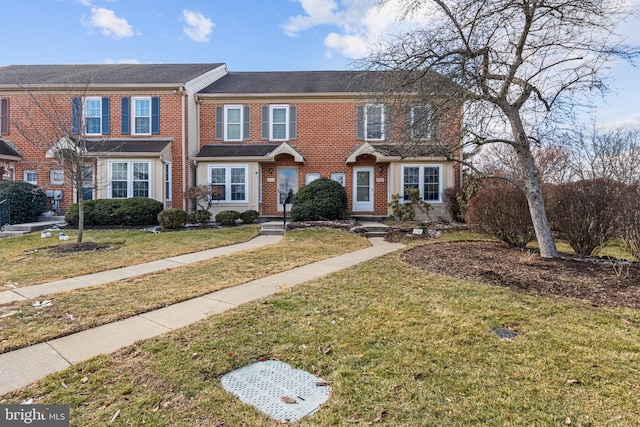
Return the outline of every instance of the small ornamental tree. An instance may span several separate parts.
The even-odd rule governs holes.
[[[527,244],[535,239],[535,234],[529,211],[526,197],[519,189],[509,186],[497,186],[480,189],[470,201],[466,216],[467,223],[472,230],[492,235],[511,246],[521,248],[525,248]]]
[[[347,195],[344,187],[336,181],[326,178],[322,178],[314,181],[305,186],[296,193],[291,210],[291,221],[343,220],[347,207]]]

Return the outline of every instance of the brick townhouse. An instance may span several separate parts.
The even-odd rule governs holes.
[[[169,207],[194,208],[183,196],[190,186],[204,184],[217,186],[224,195],[213,206],[213,211],[255,209],[263,216],[281,216],[284,196],[319,178],[330,178],[344,184],[349,200],[349,215],[387,217],[392,194],[403,194],[405,188],[419,188],[421,197],[435,208],[433,215],[447,217],[442,191],[460,184],[460,167],[434,151],[434,140],[449,142],[453,148],[460,140],[460,113],[447,113],[412,141],[412,151],[402,151],[420,119],[429,114],[426,106],[400,107],[386,104],[377,95],[381,73],[342,71],[296,72],[229,72],[224,64],[38,65],[0,67],[0,164],[3,179],[28,181],[61,196],[59,204],[62,211],[81,196],[85,199],[144,196],[159,200]],[[70,135],[52,135],[42,144],[34,144],[21,128],[50,128],[41,110],[28,107],[36,99],[54,99],[56,113],[68,120],[69,134],[82,133],[87,141],[87,178],[81,189],[75,190],[49,151]]]

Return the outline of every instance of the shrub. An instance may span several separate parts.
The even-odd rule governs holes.
[[[162,211],[158,214],[157,218],[160,225],[163,229],[178,229],[182,228],[187,221],[187,212],[181,209],[174,208],[170,208]]]
[[[30,183],[19,181],[0,181],[0,201],[7,199],[10,206],[10,220],[11,224],[30,222],[34,221],[45,210],[46,200],[45,194],[37,187]],[[3,224],[4,226],[5,218],[2,218]]]
[[[480,189],[470,201],[466,216],[467,223],[472,230],[485,233],[493,236],[513,247],[524,248],[527,244],[535,239],[535,234],[528,207],[528,203],[523,192],[515,187],[507,186],[496,186]]]
[[[344,187],[336,181],[326,178],[321,178],[312,182],[300,189],[294,197],[291,212],[291,221],[342,220],[347,209],[347,195]]]
[[[392,211],[391,218],[392,220],[401,221],[412,221],[415,217],[416,209],[418,209],[428,216],[429,212],[432,208],[430,204],[427,203],[420,198],[419,189],[410,189],[408,188],[404,190],[409,200],[403,200],[401,194],[396,194],[392,195],[391,202],[388,203]]]
[[[219,212],[215,217],[215,220],[219,225],[224,226],[232,226],[236,225],[236,221],[240,218],[240,214],[238,211],[228,210]]]
[[[547,206],[549,221],[553,230],[557,233],[558,237],[568,242],[578,256],[592,256],[610,240],[616,237],[616,222],[618,215],[618,205],[623,185],[614,181],[605,179],[594,179],[560,184],[549,187],[549,199]]]
[[[257,220],[259,216],[259,212],[258,212],[254,210],[249,210],[245,211],[240,214],[240,218],[243,222],[245,224],[252,224]]]
[[[193,212],[193,217],[196,223],[205,224],[211,219],[212,213],[207,210],[197,210]]]
[[[640,184],[635,184],[624,187],[620,199],[618,221],[619,236],[621,239],[624,247],[634,256],[637,261],[640,261]]]
[[[163,203],[149,198],[141,197],[136,198],[120,199],[102,199],[85,201],[83,204],[84,208],[84,222],[85,226],[130,226],[151,225],[158,224],[158,215],[163,209]],[[77,203],[70,206],[65,213],[65,221],[73,226],[77,226],[79,219],[79,207]]]

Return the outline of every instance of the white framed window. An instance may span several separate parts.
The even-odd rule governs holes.
[[[63,185],[64,183],[64,171],[62,170],[51,170],[50,173],[50,181],[51,185]]]
[[[150,173],[150,162],[146,161],[110,161],[109,166],[110,198],[150,197],[150,186],[151,182]]]
[[[225,105],[224,108],[224,141],[243,141],[243,122],[244,120],[243,115],[244,107],[241,105]]]
[[[34,185],[37,185],[37,171],[33,170],[25,170],[24,173],[24,181]]]
[[[151,135],[152,131],[151,126],[151,117],[152,113],[151,108],[151,97],[131,97],[132,106],[131,123],[133,135]]]
[[[343,173],[332,173],[331,176],[331,180],[333,180],[340,183],[343,186],[345,186],[345,174]]]
[[[170,162],[165,162],[164,164],[165,198],[166,201],[171,201],[172,199],[172,163]]]
[[[306,185],[316,180],[320,179],[320,173],[307,173],[305,177],[305,181]]]
[[[269,112],[270,123],[269,132],[269,139],[275,141],[284,141],[289,139],[289,105],[269,105]]]
[[[402,186],[403,200],[408,200],[409,198],[405,193],[406,189],[419,189],[421,199],[429,203],[441,203],[443,190],[443,170],[442,165],[402,165]]]
[[[210,185],[218,189],[220,194],[225,194],[219,200],[220,202],[239,203],[244,203],[248,202],[248,165],[210,165],[208,169],[209,181]]]
[[[365,140],[384,140],[384,136],[385,106],[381,104],[366,104],[364,110],[364,118]]]
[[[410,125],[411,127],[411,138],[415,140],[431,140],[436,136],[437,130],[437,124],[435,121],[433,113],[433,107],[426,105],[419,105],[411,107],[411,113],[410,117],[411,121]]]
[[[98,135],[102,134],[102,97],[84,97],[84,107],[83,111],[85,131],[86,135]]]

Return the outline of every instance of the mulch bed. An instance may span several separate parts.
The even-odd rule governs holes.
[[[79,252],[90,251],[95,251],[109,249],[110,247],[109,245],[93,242],[75,242],[71,243],[66,243],[58,245],[50,249],[50,252],[55,253],[62,254]]]
[[[423,245],[407,250],[403,255],[404,262],[430,272],[466,280],[484,283],[542,295],[558,295],[589,300],[594,306],[621,306],[640,309],[640,265],[636,263],[611,262],[606,260],[596,259],[580,260],[568,258],[549,259],[541,258],[538,254],[511,248],[501,243],[489,242],[444,242],[431,245]]]

